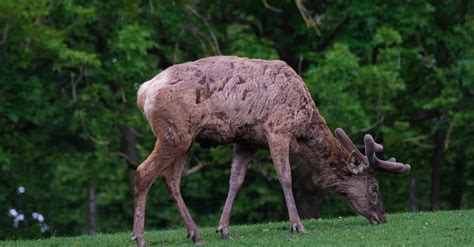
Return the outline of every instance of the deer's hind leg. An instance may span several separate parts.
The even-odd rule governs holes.
[[[144,224],[146,201],[148,192],[152,184],[158,176],[164,176],[166,172],[174,166],[176,162],[183,157],[191,144],[191,140],[187,140],[186,138],[170,138],[170,132],[168,131],[166,136],[157,135],[158,139],[154,149],[147,159],[137,168],[136,172],[135,187],[134,214],[133,237],[136,240],[137,246],[145,246],[144,233]]]
[[[177,160],[173,166],[166,170],[163,176],[163,179],[170,192],[172,197],[176,203],[179,211],[182,217],[185,222],[189,238],[195,243],[201,243],[201,238],[197,226],[193,220],[191,215],[185,204],[180,191],[180,182],[183,169],[187,162],[187,154],[184,154]]]

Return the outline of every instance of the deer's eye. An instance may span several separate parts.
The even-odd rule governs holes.
[[[372,193],[373,192],[377,192],[377,186],[376,185],[372,185],[371,188]]]

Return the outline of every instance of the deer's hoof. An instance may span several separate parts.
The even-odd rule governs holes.
[[[307,232],[304,227],[301,223],[294,223],[292,226],[291,230],[292,232],[301,233],[307,233]]]
[[[220,232],[222,240],[223,239],[229,239],[230,237],[229,230],[228,226],[219,226],[216,232]]]
[[[193,242],[194,243],[199,245],[202,244],[202,240],[200,236],[198,231],[196,230],[188,230],[188,233],[187,238],[190,238]]]

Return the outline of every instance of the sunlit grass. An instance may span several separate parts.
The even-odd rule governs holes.
[[[388,216],[388,223],[381,225],[369,225],[363,217],[350,217],[344,218],[304,221],[305,227],[309,232],[305,234],[294,234],[289,231],[289,222],[280,222],[264,224],[231,226],[232,240],[221,240],[214,228],[208,227],[201,229],[201,234],[204,240],[204,246],[340,246],[447,246],[474,246],[474,210],[466,210],[464,211],[452,211],[392,214]],[[119,233],[115,234],[99,234],[93,237],[86,236],[72,237],[55,237],[43,240],[17,241],[10,241],[0,242],[0,246],[130,246],[134,246],[134,242],[130,241],[131,233]],[[186,238],[186,229],[175,229],[173,230],[151,230],[146,232],[145,236],[149,246],[176,245],[182,245],[193,246],[192,242]]]

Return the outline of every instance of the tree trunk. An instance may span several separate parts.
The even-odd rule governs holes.
[[[317,219],[321,217],[321,210],[325,195],[325,191],[318,187],[312,182],[312,177],[307,175],[312,173],[305,172],[304,166],[300,166],[292,170],[293,191],[297,208],[299,215],[302,219]]]
[[[417,192],[416,185],[416,176],[413,174],[411,174],[409,178],[409,205],[410,211],[414,213],[417,212],[417,199],[416,190]]]
[[[135,133],[132,128],[133,127],[128,126],[124,126],[122,129],[123,138],[122,139],[122,146],[125,154],[127,158],[129,183],[132,192],[132,194],[134,190],[135,178],[135,172],[136,168],[139,164],[139,158],[140,160],[139,152],[137,146],[137,137]]]
[[[96,232],[96,187],[94,183],[89,183],[87,187],[87,234],[90,235],[94,235]]]
[[[451,209],[457,209],[461,208],[464,189],[466,185],[465,170],[466,165],[465,150],[464,144],[457,154],[454,164],[454,172],[451,187]]]
[[[444,160],[444,150],[446,134],[444,130],[440,128],[435,132],[434,137],[435,146],[433,158],[432,168],[431,191],[431,210],[440,210],[440,198],[442,182],[442,171]]]
[[[321,213],[322,205],[324,201],[325,191],[317,187],[314,187],[313,190],[305,190],[293,189],[295,197],[295,201],[299,215],[303,219],[318,219],[321,217]]]

